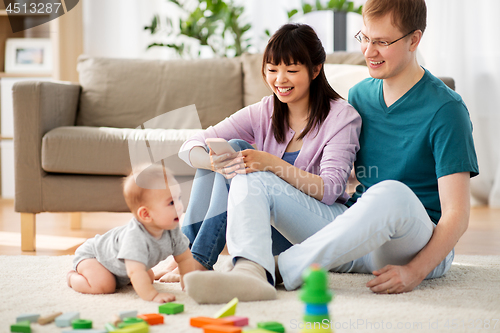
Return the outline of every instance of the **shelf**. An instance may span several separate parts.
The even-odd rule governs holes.
[[[53,74],[47,73],[10,73],[0,72],[0,78],[22,77],[51,77],[52,75]]]

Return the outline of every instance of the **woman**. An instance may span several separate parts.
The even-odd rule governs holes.
[[[226,217],[231,219],[231,212],[226,213],[229,185],[243,175],[234,177],[238,174],[264,174],[275,179],[291,193],[305,195],[317,204],[339,213],[345,209],[344,204],[348,197],[344,191],[359,145],[358,140],[361,123],[358,113],[331,88],[327,81],[323,68],[326,55],[321,43],[313,29],[307,25],[287,24],[279,29],[271,38],[264,53],[262,71],[264,79],[273,92],[272,96],[264,97],[260,102],[244,108],[227,119],[186,141],[179,154],[189,165],[198,168],[182,231],[190,238],[192,255],[200,264],[198,270],[211,269],[224,246],[226,239]],[[221,137],[227,140],[240,139],[232,144],[237,150],[241,150],[237,156],[216,156],[205,148],[205,138]],[[269,257],[279,254],[298,240],[292,235],[282,235],[270,226],[265,236],[269,238]],[[255,144],[258,149],[252,149],[251,144]]]
[[[423,280],[442,276],[450,269],[454,254],[453,248],[467,228],[470,206],[469,179],[479,173],[472,135],[472,126],[466,106],[459,95],[417,63],[417,49],[426,26],[426,5],[424,0],[368,0],[363,7],[363,27],[356,37],[359,42],[372,78],[360,82],[349,91],[349,100],[362,117],[363,125],[360,137],[361,149],[357,155],[356,165],[357,177],[361,184],[349,202],[350,209],[327,222],[320,232],[311,233],[311,224],[323,227],[325,220],[315,211],[325,211],[312,206],[309,210],[310,218],[302,222],[295,217],[301,210],[295,207],[309,200],[299,197],[290,199],[287,221],[281,224],[274,223],[277,229],[290,239],[289,233],[302,233],[292,242],[297,243],[279,255],[277,262],[286,290],[293,290],[302,284],[302,272],[314,262],[329,271],[365,273],[375,275],[365,286],[374,292],[386,294],[408,292],[418,286]],[[246,176],[252,185],[246,190],[241,178],[236,177],[233,181],[229,198],[227,239],[230,253],[238,259],[233,273],[192,272],[186,275],[186,287],[190,296],[199,302],[217,303],[252,292],[247,287],[267,289],[265,294],[246,298],[251,301],[269,299],[269,284],[265,284],[266,271],[270,282],[274,282],[275,268],[270,257],[261,248],[266,246],[265,238],[257,233],[269,224],[265,215],[257,213],[264,210],[274,213],[279,196],[267,186],[260,186],[261,194],[253,190],[259,183],[251,183],[252,174]],[[252,278],[237,267],[241,260],[252,274]],[[240,204],[232,205],[243,196],[248,198]],[[260,278],[255,272],[261,272]]]

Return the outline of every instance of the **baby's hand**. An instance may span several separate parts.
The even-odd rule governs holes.
[[[157,296],[156,295],[152,301],[159,303],[165,303],[175,301],[175,299],[176,299],[174,295],[167,293],[159,293]]]

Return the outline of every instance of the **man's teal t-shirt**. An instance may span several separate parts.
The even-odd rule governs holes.
[[[362,127],[360,137],[360,147],[355,164],[355,171],[358,180],[361,184],[346,205],[352,205],[370,187],[384,180],[398,180],[410,187],[423,204],[432,220],[437,223],[441,216],[441,210],[438,189],[438,178],[455,173],[470,172],[471,177],[478,175],[478,165],[472,135],[472,126],[467,108],[459,95],[434,76],[427,69],[422,79],[397,101],[387,108],[383,95],[383,81],[379,79],[366,79],[353,87],[349,92],[349,101],[362,117]]]

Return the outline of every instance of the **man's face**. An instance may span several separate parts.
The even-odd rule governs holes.
[[[377,43],[373,43],[373,41],[384,41],[390,43],[400,38],[408,33],[408,31],[401,31],[391,23],[391,15],[387,14],[386,16],[379,18],[365,19],[361,32],[369,41],[361,44],[361,50],[364,55],[371,76],[378,79],[391,79],[403,76],[413,58],[413,54],[414,48],[411,43],[412,38],[412,34],[388,46],[382,46]]]

